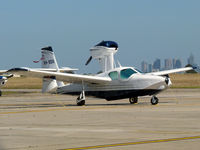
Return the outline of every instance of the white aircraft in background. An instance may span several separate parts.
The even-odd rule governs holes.
[[[0,70],[0,75],[1,73],[0,78],[0,88],[5,85],[9,78],[13,77],[13,74],[8,73],[8,70]],[[54,68],[50,68],[52,67],[47,65],[47,68],[35,68],[32,70],[44,71],[55,72],[58,70]],[[61,71],[61,72],[74,73],[72,72],[77,71],[77,69],[75,69],[67,67],[63,67],[58,69]],[[37,63],[41,61],[43,58],[43,54],[41,58],[39,61],[32,61],[36,63]],[[0,96],[2,96],[2,92],[0,89]],[[46,55],[47,59],[49,59],[48,56],[49,55]],[[53,57],[54,60],[55,58],[55,56],[51,56]],[[50,63],[49,61],[48,64]]]
[[[5,85],[8,80],[8,78],[10,78],[14,75],[11,74],[9,75],[7,75],[3,76],[5,75],[0,75],[0,88]],[[0,70],[0,74],[2,74],[6,72],[8,70]],[[0,89],[0,96],[2,96],[2,92]]]
[[[67,73],[61,73],[58,66],[54,53],[51,47],[42,48],[42,68],[47,69],[55,69],[57,72],[52,72],[43,70],[39,70],[28,68],[14,68],[9,70],[8,72],[22,75],[26,76],[33,77],[43,78],[43,85],[42,92],[51,92],[55,90],[57,93],[66,94],[75,94],[79,95],[76,102],[78,106],[85,105],[85,95],[89,96],[93,96],[105,99],[109,101],[121,99],[125,98],[129,98],[130,103],[133,104],[138,102],[138,96],[152,95],[151,104],[153,105],[158,104],[159,100],[156,96],[158,93],[168,88],[171,84],[171,82],[168,74],[186,71],[194,69],[192,67],[188,67],[157,72],[147,73],[142,73],[133,67],[115,67],[114,59],[114,55],[118,50],[118,43],[111,41],[103,41],[98,44],[90,49],[91,56],[86,63],[87,66],[92,59],[96,59],[99,61],[102,71],[103,72],[92,76],[88,75],[75,74]],[[64,82],[69,83],[65,85]]]

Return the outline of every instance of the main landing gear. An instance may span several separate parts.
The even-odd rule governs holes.
[[[81,106],[85,105],[85,92],[84,87],[84,83],[82,80],[82,91],[76,101],[77,102],[77,106]]]
[[[85,92],[83,90],[77,99],[76,102],[77,102],[77,106],[81,106],[85,105]]]
[[[0,89],[0,96],[2,96],[2,91]]]
[[[131,104],[139,103],[138,102],[138,97],[133,97],[129,98],[130,105]]]
[[[151,104],[154,105],[158,104],[159,100],[156,96],[152,96],[151,100]],[[133,97],[129,98],[129,100],[130,104],[134,104],[138,103],[138,97]]]

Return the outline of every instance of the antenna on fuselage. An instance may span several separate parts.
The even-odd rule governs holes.
[[[115,66],[114,59],[114,55],[118,50],[118,44],[116,42],[112,41],[103,41],[101,42],[90,49],[91,56],[90,56],[85,65],[88,65],[91,61],[92,59],[96,59],[98,60],[103,72],[105,72],[109,70],[114,69],[114,64]]]

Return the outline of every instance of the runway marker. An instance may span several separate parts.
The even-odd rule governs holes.
[[[75,148],[61,149],[64,150],[80,150],[95,149],[101,148],[116,147],[122,146],[135,145],[144,144],[155,143],[170,142],[176,141],[189,140],[196,139],[200,139],[200,136],[193,136],[189,137],[176,138],[166,139],[153,140],[145,141],[133,142],[123,143],[113,144],[101,145],[93,146],[83,147]]]

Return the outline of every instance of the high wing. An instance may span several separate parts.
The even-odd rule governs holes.
[[[28,68],[14,68],[9,70],[8,69],[8,73],[10,73],[22,75],[30,77],[46,78],[50,78],[55,79],[59,81],[63,81],[71,83],[91,83],[91,84],[95,83],[100,84],[104,84],[109,82],[112,80],[108,77],[101,77],[85,75],[75,74],[66,73],[56,72],[44,71]]]
[[[184,67],[186,68],[181,68],[168,70],[156,72],[146,73],[152,75],[156,75],[160,76],[174,73],[182,72],[191,70],[195,69],[192,67]]]
[[[58,69],[60,70],[58,71],[65,72],[63,71],[70,72],[76,71],[79,70],[75,68],[63,67]],[[57,72],[57,69],[49,68],[31,68],[34,70],[44,71]]]

